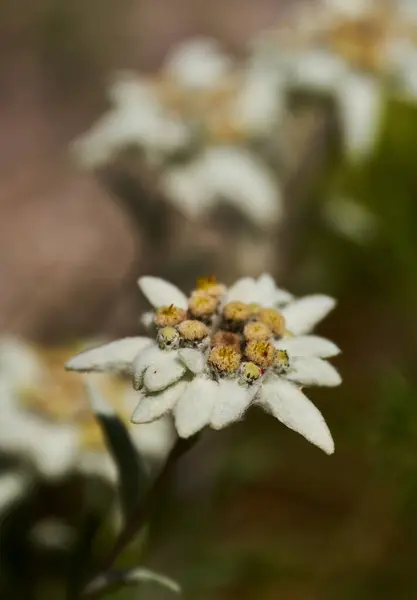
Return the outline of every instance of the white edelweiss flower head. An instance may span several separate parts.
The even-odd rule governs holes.
[[[328,453],[333,453],[333,441],[323,417],[301,390],[305,386],[338,386],[341,382],[340,374],[324,359],[337,354],[340,350],[330,340],[307,334],[334,307],[335,301],[328,296],[314,295],[294,300],[291,294],[278,288],[270,276],[265,274],[257,279],[243,278],[229,289],[211,277],[199,280],[197,286],[188,297],[175,286],[158,278],[146,277],[139,279],[139,286],[156,310],[154,318],[156,336],[143,345],[131,363],[135,389],[140,391],[131,421],[140,424],[153,423],[164,417],[173,416],[178,435],[186,439],[207,426],[218,430],[241,419],[251,404],[257,404]],[[95,370],[100,370],[105,361],[96,361]],[[119,362],[115,355],[107,366]]]

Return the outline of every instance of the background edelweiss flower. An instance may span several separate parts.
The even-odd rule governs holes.
[[[107,452],[100,428],[89,408],[82,378],[64,371],[64,364],[74,351],[74,347],[44,348],[36,347],[22,341],[7,339],[0,343],[0,392],[2,403],[2,410],[0,414],[0,452],[7,456],[12,456],[29,465],[42,477],[49,479],[60,479],[72,472],[79,472],[100,477],[113,484],[117,475],[113,460]],[[165,459],[175,439],[170,422],[155,423],[150,429],[146,427],[130,432],[139,451],[143,453],[145,460],[161,462]],[[114,406],[119,415],[128,421],[135,395],[129,383],[111,375],[98,379],[99,387]]]
[[[284,106],[280,73],[254,60],[240,64],[224,53],[219,43],[210,38],[192,38],[171,49],[160,72],[155,76],[135,75],[131,73],[121,73],[113,78],[109,92],[113,107],[87,132],[74,142],[73,149],[82,164],[88,167],[98,167],[111,161],[124,148],[134,145],[144,151],[145,160],[158,165],[160,173],[160,187],[173,204],[188,218],[199,218],[220,202],[230,203],[262,229],[280,220],[282,212],[282,200],[280,187],[276,172],[259,150],[254,150],[253,143],[271,140],[278,133],[284,111]],[[174,163],[171,156],[181,150]]]
[[[181,437],[189,437],[207,425],[219,429],[239,420],[252,403],[260,405],[284,423],[329,453],[333,453],[333,441],[323,417],[302,392],[300,386],[318,385],[335,386],[340,384],[341,377],[331,364],[314,354],[321,349],[324,355],[331,356],[339,351],[329,340],[308,336],[244,342],[242,350],[246,355],[242,361],[240,334],[224,332],[225,344],[207,346],[202,338],[194,347],[187,346],[187,338],[180,341],[181,323],[176,328],[161,328],[155,341],[144,342],[143,338],[127,338],[97,349],[90,350],[74,358],[67,364],[67,368],[84,371],[110,369],[122,364],[129,358],[130,366],[126,369],[134,373],[140,392],[139,401],[131,419],[136,423],[149,423],[168,413],[174,414],[177,431]],[[208,293],[202,289],[192,292],[190,300],[175,286],[159,278],[143,277],[138,281],[141,289],[155,309],[167,306],[172,313],[175,301],[176,310],[192,306],[195,296]],[[334,300],[324,296],[312,296],[290,302],[286,307],[289,320],[301,332],[315,325],[334,305]],[[251,305],[238,302],[223,304],[230,291],[212,282],[222,292],[208,327],[211,340],[217,339],[215,335],[221,325],[243,328],[245,324],[252,322]],[[249,291],[264,287],[276,299],[277,289],[273,280],[266,274],[256,281],[248,279],[246,283]],[[175,350],[171,344],[172,337],[166,338],[165,329],[177,334]],[[226,343],[227,338],[233,341],[236,336],[238,347]],[[281,314],[272,308],[277,317]]]
[[[195,218],[202,215],[219,203],[226,201],[242,212],[258,226],[263,227],[277,222],[281,215],[282,201],[276,179],[268,166],[247,150],[238,146],[210,146],[190,162],[173,168],[163,172],[161,184],[165,192],[187,216]]]
[[[286,88],[300,87],[316,92],[328,92],[336,102],[342,129],[344,146],[348,157],[354,159],[363,159],[373,150],[380,129],[386,91],[406,91],[412,98],[415,91],[416,69],[417,65],[415,35],[416,13],[407,2],[389,2],[383,5],[374,1],[359,1],[351,4],[330,0],[310,5],[303,3],[292,11],[286,27],[282,26],[264,33],[251,47],[254,53],[276,55],[275,65],[283,74]],[[291,36],[286,35],[291,30]]]
[[[158,89],[155,83],[152,79],[129,72],[125,72],[114,75],[109,84],[109,97],[112,103],[112,108],[99,119],[91,128],[72,143],[72,151],[82,165],[88,168],[100,167],[110,162],[124,149],[130,146],[134,146],[144,151],[146,157],[151,161],[159,162],[164,154],[173,152],[185,146],[188,142],[189,131],[181,121],[168,113],[159,98]]]

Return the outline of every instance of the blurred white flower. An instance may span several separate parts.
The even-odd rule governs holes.
[[[12,471],[5,471],[0,476],[0,524],[1,526],[1,521],[7,513],[9,509],[15,505],[19,501],[23,499],[30,491],[32,484],[32,479],[30,475],[26,473],[14,470]]]
[[[282,211],[282,200],[278,174],[268,164],[267,157],[252,147],[255,141],[267,144],[278,139],[284,110],[284,91],[280,72],[255,59],[239,63],[225,53],[218,42],[210,38],[192,38],[171,49],[159,73],[152,75],[137,75],[127,72],[114,75],[108,93],[113,106],[90,129],[73,143],[73,150],[82,164],[88,168],[99,167],[115,158],[120,151],[133,144],[143,150],[145,160],[158,168],[161,188],[178,209],[190,219],[199,218],[221,201],[232,204],[261,228],[278,222]]]
[[[144,151],[146,157],[150,160],[159,161],[164,154],[173,152],[183,147],[188,143],[189,133],[187,128],[178,118],[168,113],[161,101],[157,86],[153,80],[128,72],[115,75],[110,83],[109,96],[113,105],[111,109],[100,118],[92,127],[73,142],[72,149],[82,165],[88,168],[101,167],[117,157],[120,152],[130,146],[134,146]]]
[[[243,148],[228,146],[211,146],[189,162],[169,169],[162,173],[162,188],[184,214],[193,218],[198,217],[207,212],[221,201],[230,203],[238,210],[242,211],[252,221],[259,226],[264,227],[276,222],[281,215],[282,207],[281,193],[276,181],[276,177],[270,169],[253,154]]]
[[[135,387],[141,391],[131,420],[136,423],[150,423],[172,412],[179,436],[187,438],[207,426],[220,429],[240,419],[252,404],[258,404],[284,423],[327,452],[332,453],[334,449],[332,437],[321,414],[301,391],[301,387],[310,385],[337,386],[342,380],[335,368],[322,357],[337,355],[339,350],[331,341],[313,336],[287,337],[287,320],[295,334],[308,332],[334,305],[334,300],[325,296],[312,296],[292,301],[291,294],[279,290],[270,276],[265,274],[257,280],[244,279],[234,285],[235,289],[248,290],[246,300],[229,300],[230,290],[213,278],[200,280],[188,299],[183,292],[168,282],[154,277],[145,277],[138,280],[141,289],[155,309],[154,323],[157,336],[146,344],[138,337],[137,354],[129,338],[76,356],[67,364],[67,368],[80,371],[102,371],[104,366],[109,369],[122,362],[115,348],[120,347],[120,356],[126,357],[125,349],[129,346]],[[271,304],[267,305],[264,298],[257,304],[251,299],[263,289]],[[287,304],[281,312],[275,307],[284,294]]]
[[[100,428],[89,408],[82,379],[64,371],[64,363],[74,351],[74,347],[68,348],[59,347],[43,348],[34,346],[20,340],[4,339],[0,344],[0,394],[2,405],[0,416],[0,452],[7,456],[16,458],[36,471],[39,476],[49,479],[59,479],[75,471],[97,476],[113,483],[118,475],[113,460],[107,452]],[[138,450],[143,452],[145,460],[156,460],[164,461],[175,440],[171,423],[156,423],[150,428],[135,429],[134,436]],[[133,391],[130,385],[118,377],[107,375],[98,381],[100,387],[114,405],[117,412],[127,421],[132,408]],[[123,364],[119,356],[117,368],[122,371]]]
[[[275,66],[284,74],[286,88],[302,87],[313,92],[327,93],[335,100],[339,114],[345,151],[349,159],[362,160],[373,150],[381,125],[384,103],[387,95],[406,93],[411,100],[416,98],[417,82],[417,12],[415,4],[406,1],[381,3],[370,0],[355,0],[351,3],[338,0],[322,0],[311,4],[302,3],[289,12],[288,21],[261,35],[255,44],[251,44],[253,53],[276,54]]]

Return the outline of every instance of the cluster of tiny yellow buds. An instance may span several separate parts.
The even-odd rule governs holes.
[[[212,346],[230,346],[234,348],[240,352],[241,342],[239,335],[232,332],[227,331],[223,330],[218,330],[214,335],[212,339]]]
[[[178,330],[184,340],[190,342],[197,342],[202,340],[208,336],[210,332],[208,327],[202,322],[197,320],[189,320],[187,319],[178,325]]]
[[[243,332],[245,339],[249,341],[252,340],[261,341],[265,341],[272,337],[272,333],[269,327],[264,323],[260,321],[253,321],[246,324],[244,328]]]
[[[228,345],[218,345],[211,349],[208,359],[211,366],[215,368],[220,374],[229,375],[236,373],[240,365],[241,359],[241,353],[232,346]]]
[[[260,341],[252,340],[247,343],[245,350],[245,354],[248,359],[253,362],[257,365],[262,368],[266,368],[270,366],[274,363],[275,355],[275,349],[273,345],[269,342],[265,341]]]
[[[180,335],[178,331],[173,327],[164,327],[158,331],[157,338],[158,345],[162,349],[175,349],[179,347],[180,341]]]
[[[253,362],[243,362],[240,367],[239,371],[241,382],[250,384],[257,380],[263,374],[263,370]]]
[[[173,327],[177,325],[186,319],[186,311],[182,309],[177,307],[173,305],[167,306],[163,306],[156,309],[154,321],[155,321],[156,326],[161,328],[166,327]]]
[[[289,357],[287,351],[283,350],[276,350],[274,364],[275,368],[276,366],[280,373],[281,372],[287,371],[290,365]]]
[[[216,310],[217,304],[216,298],[212,296],[203,290],[198,290],[193,293],[188,302],[188,306],[191,316],[202,319],[211,317]]]
[[[223,309],[223,316],[225,320],[229,323],[233,325],[241,325],[247,321],[251,315],[248,305],[242,302],[235,301],[226,304]]]
[[[226,292],[226,287],[224,284],[217,282],[216,277],[212,275],[204,278],[199,278],[197,281],[197,291],[203,291],[216,299]]]
[[[269,328],[275,336],[283,336],[285,333],[285,319],[281,312],[275,309],[271,308],[261,308],[257,314],[257,318],[263,323],[269,327]]]

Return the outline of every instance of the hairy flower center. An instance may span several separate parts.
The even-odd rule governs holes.
[[[241,356],[240,352],[231,346],[221,345],[213,348],[210,352],[208,360],[213,367],[220,372],[226,374],[231,374],[236,372],[240,366]]]
[[[186,319],[186,311],[180,308],[176,307],[172,304],[173,305],[160,307],[156,310],[155,317],[155,324],[159,327],[173,327],[181,322]]]
[[[261,376],[263,372],[261,368],[252,362],[243,362],[240,367],[239,372],[240,374],[240,378],[243,383],[252,383],[257,380]]]
[[[223,311],[223,315],[226,321],[232,324],[241,324],[245,322],[250,316],[250,311],[248,305],[242,302],[235,301],[225,304]]]
[[[245,353],[248,359],[253,362],[260,367],[263,368],[269,367],[273,364],[275,356],[275,349],[273,345],[269,342],[265,341],[259,341],[253,340],[248,342],[245,349]]]
[[[158,345],[162,349],[173,349],[178,348],[180,340],[180,336],[177,330],[173,327],[169,326],[170,327],[164,327],[158,331],[157,338]]]
[[[197,291],[203,291],[215,298],[217,298],[221,295],[226,292],[226,286],[223,284],[218,282],[213,274],[207,277],[198,278],[196,287]]]
[[[240,352],[241,342],[239,335],[232,332],[227,331],[223,330],[218,330],[214,335],[212,341],[212,346],[230,346],[234,348]]]
[[[185,320],[178,326],[178,330],[181,335],[186,341],[195,342],[202,340],[209,335],[209,328],[205,324],[200,321],[196,320]]]
[[[268,326],[275,336],[283,336],[285,332],[285,319],[283,315],[278,310],[271,308],[262,308],[258,314],[258,319],[263,323]]]
[[[254,321],[245,325],[243,333],[246,340],[250,340],[265,341],[269,339],[272,335],[271,329],[264,323],[260,321]]]
[[[210,316],[215,312],[217,304],[216,298],[213,297],[204,290],[199,290],[194,292],[188,302],[189,311],[193,317],[200,318],[204,318]]]

